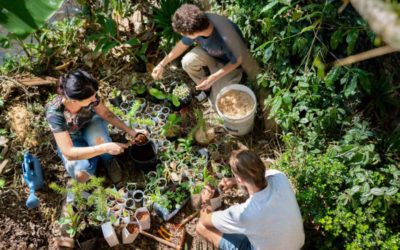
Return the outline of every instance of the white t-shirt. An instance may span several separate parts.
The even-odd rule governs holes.
[[[220,232],[228,234],[243,234],[247,236],[254,249],[261,250],[298,250],[303,246],[305,238],[302,219],[295,195],[286,176],[282,172],[275,170],[266,170],[266,177],[269,186],[251,196],[244,203],[233,206],[225,210],[212,213],[212,221],[214,225]]]

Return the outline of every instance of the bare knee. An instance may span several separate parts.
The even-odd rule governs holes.
[[[87,182],[90,178],[89,174],[86,173],[82,171],[77,171],[75,175],[75,177],[78,182],[83,182],[81,183]]]

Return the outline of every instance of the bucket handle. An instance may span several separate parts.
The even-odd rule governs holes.
[[[228,127],[225,127],[226,129],[232,132],[234,132],[238,133],[240,131],[237,129],[232,129]]]

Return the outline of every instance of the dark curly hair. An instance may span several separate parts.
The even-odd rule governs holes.
[[[173,16],[172,21],[172,26],[175,32],[182,34],[188,34],[190,35],[196,32],[202,31],[208,28],[210,22],[207,16],[204,11],[203,11],[195,5],[189,4],[184,4],[177,9]]]
[[[59,85],[57,90],[58,94],[66,96],[71,99],[78,100],[83,100],[88,98],[94,95],[97,91],[99,86],[97,80],[92,77],[89,73],[83,70],[76,70],[76,71],[68,73],[60,77],[59,81]]]

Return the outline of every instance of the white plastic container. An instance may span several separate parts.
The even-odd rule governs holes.
[[[216,109],[218,114],[224,121],[224,126],[227,131],[231,134],[240,136],[249,133],[252,129],[254,125],[254,120],[256,112],[257,102],[256,97],[252,90],[245,85],[237,84],[233,84],[225,87],[218,93],[216,100]],[[251,112],[246,116],[239,119],[233,119],[226,116],[219,110],[218,103],[220,98],[226,93],[231,90],[235,90],[244,92],[250,95],[254,102],[254,106]]]
[[[136,219],[140,225],[141,226],[141,230],[146,230],[150,229],[151,225],[150,213],[146,207],[142,207],[137,209],[136,210],[134,215]],[[148,218],[145,220],[139,220],[137,217],[137,215],[140,213],[146,213],[148,214]]]
[[[135,222],[133,222],[131,223],[126,225],[123,230],[122,233],[122,238],[123,244],[131,244],[137,237],[141,230],[140,226],[141,225]],[[132,233],[129,232],[127,228],[130,224],[137,225],[138,230]]]
[[[103,234],[103,235],[105,239],[109,245],[111,247],[115,247],[113,246],[119,245],[119,241],[115,231],[110,221],[105,223],[104,222],[101,226]]]

